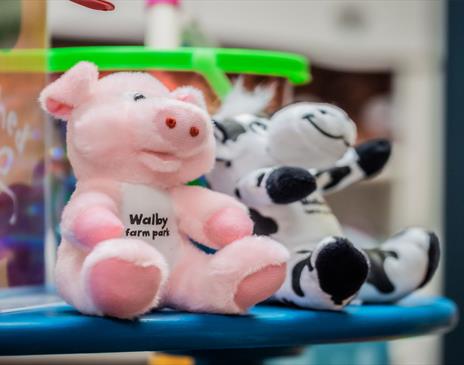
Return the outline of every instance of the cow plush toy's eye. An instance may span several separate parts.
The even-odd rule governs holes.
[[[222,124],[214,120],[213,119],[214,131],[214,135],[216,140],[222,143],[224,143],[227,139],[227,133],[225,129],[222,125]]]
[[[249,126],[250,130],[256,133],[260,133],[267,130],[267,125],[263,123],[260,121],[254,121],[249,124]]]
[[[144,95],[140,93],[137,93],[133,95],[133,100],[136,101],[144,99],[146,99],[145,95]]]

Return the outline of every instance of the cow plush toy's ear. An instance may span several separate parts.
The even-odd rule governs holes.
[[[202,92],[194,87],[184,86],[186,87],[180,87],[171,92],[171,96],[178,100],[190,103],[195,105],[205,110],[207,109],[205,100]]]
[[[93,87],[98,80],[98,71],[97,66],[89,62],[79,62],[55,81],[46,87],[40,94],[39,100],[42,107],[45,111],[54,116],[61,119],[68,120],[74,108],[78,106],[90,93]]]

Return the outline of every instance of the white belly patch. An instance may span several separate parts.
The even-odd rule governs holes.
[[[175,258],[175,254],[179,251],[180,237],[178,231],[175,213],[171,197],[164,190],[152,188],[144,185],[124,184],[123,189],[122,212],[122,217],[124,225],[124,235],[128,238],[140,239],[150,244],[158,250],[166,259],[170,264]]]

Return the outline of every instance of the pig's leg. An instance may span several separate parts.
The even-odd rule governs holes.
[[[98,315],[107,315],[122,318],[133,318],[146,312],[158,306],[161,294],[167,275],[167,266],[163,257],[154,249],[143,241],[128,239],[112,239],[100,243],[87,255],[82,254],[82,251],[69,244],[65,244],[60,250],[57,265],[57,285],[62,296],[71,304],[84,313]]]
[[[167,296],[168,304],[174,307],[192,311],[237,314],[245,312],[249,307],[270,297],[282,284],[285,278],[286,262],[289,253],[281,245],[266,237],[249,236],[233,242],[212,255],[207,255],[190,245],[185,248],[185,253],[180,261],[176,265],[169,281],[169,287]]]

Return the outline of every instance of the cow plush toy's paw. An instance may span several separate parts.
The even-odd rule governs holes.
[[[296,202],[305,198],[316,190],[317,187],[315,178],[308,170],[297,167],[284,166],[275,168],[263,168],[254,170],[240,179],[235,190],[236,197],[248,206],[256,206],[278,204],[288,204]]]
[[[267,178],[265,183],[268,194],[272,201],[277,204],[289,204],[300,200],[306,197],[316,190],[316,181],[313,175],[305,169],[297,167],[286,167],[280,167],[272,171]]]
[[[332,302],[337,306],[345,305],[357,294],[367,277],[369,270],[369,266],[367,258],[365,254],[354,246],[346,238],[333,237],[321,243],[314,253],[314,267],[317,272],[319,284],[322,290],[329,295]]]
[[[287,284],[276,294],[276,299],[287,304],[294,304],[301,307],[325,310],[340,310],[354,298],[367,278],[369,267],[366,255],[360,250],[351,244],[347,239],[339,237],[328,237],[319,243],[314,250],[306,249],[301,249],[293,253],[289,269]]]
[[[355,147],[356,152],[359,157],[358,163],[361,168],[367,177],[371,177],[375,175],[381,171],[386,164],[390,156],[391,152],[391,144],[388,140],[384,139],[373,139],[359,145]]]

